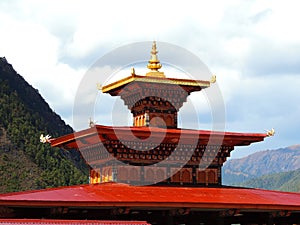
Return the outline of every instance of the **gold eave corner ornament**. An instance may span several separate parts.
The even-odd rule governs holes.
[[[51,143],[51,139],[52,140],[50,135],[43,136],[45,135],[41,134],[40,137],[40,142],[43,143]]]
[[[266,133],[267,137],[274,136],[275,134],[275,129],[273,128],[270,130],[266,130]]]
[[[97,85],[97,89],[101,91],[102,89],[102,85],[99,83],[95,84]]]
[[[210,82],[211,83],[215,83],[216,81],[216,75],[212,75]]]

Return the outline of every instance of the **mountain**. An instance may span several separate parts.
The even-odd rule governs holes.
[[[272,150],[261,151],[240,159],[232,159],[225,163],[223,167],[222,175],[223,179],[223,184],[228,185],[239,183],[243,183],[251,179],[260,177],[261,176],[269,174],[292,171],[296,170],[300,168],[300,145],[295,145],[289,147]]]
[[[297,170],[286,172],[277,173],[268,175],[265,175],[258,178],[251,179],[243,183],[237,184],[239,186],[244,187],[259,188],[273,190],[277,190],[293,192],[300,192],[300,169],[297,169]]]
[[[74,151],[66,151],[56,148],[51,148],[49,144],[40,143],[39,138],[41,134],[49,134],[54,137],[58,137],[73,132],[72,128],[66,124],[57,114],[53,112],[49,106],[36,89],[27,83],[22,76],[17,73],[5,58],[0,58],[0,193],[13,191],[17,191],[76,184],[88,182],[87,169],[78,152]]]

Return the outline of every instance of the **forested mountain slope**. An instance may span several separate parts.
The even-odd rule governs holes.
[[[261,176],[262,177],[252,179],[242,183],[236,185],[238,186],[255,188],[259,188],[271,190],[277,190],[293,192],[300,192],[300,169],[297,169],[297,170],[272,174]]]
[[[26,82],[12,67],[5,58],[0,58],[0,193],[14,191],[69,185],[81,183],[86,183],[88,178],[87,173],[87,169],[78,152],[74,151],[69,152],[56,148],[51,148],[49,144],[40,143],[39,138],[41,134],[50,134],[54,137],[56,137],[73,132],[72,128],[66,124],[57,114],[53,112],[49,106],[41,96],[38,91]]]

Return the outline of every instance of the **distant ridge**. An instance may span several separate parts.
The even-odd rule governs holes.
[[[278,190],[292,192],[300,192],[300,169],[295,170],[287,172],[275,173],[274,174],[264,175],[258,178],[251,179],[243,183],[235,184],[238,186],[256,188],[272,190]]]
[[[252,179],[260,177],[264,175],[279,173],[285,172],[294,171],[300,168],[300,144],[274,150],[268,150],[257,152],[246,157],[239,159],[232,159],[225,163],[223,170],[223,182],[225,185],[229,185],[246,182]]]
[[[49,106],[36,89],[26,82],[24,78],[18,74],[5,58],[0,58],[0,193],[14,191],[69,185],[87,182],[87,169],[80,156],[76,151],[72,151],[68,152],[58,149],[51,148],[49,145],[40,143],[39,138],[40,134],[50,134],[55,137],[74,132],[72,128],[65,123]]]

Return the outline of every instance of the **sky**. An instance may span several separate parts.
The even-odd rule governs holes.
[[[159,43],[170,43],[193,53],[217,76],[217,86],[221,93],[225,108],[225,131],[261,133],[274,128],[276,132],[274,137],[266,138],[264,142],[245,147],[238,147],[232,153],[233,158],[242,157],[260,150],[275,149],[300,143],[300,106],[299,102],[300,72],[300,43],[299,14],[300,2],[296,0],[278,1],[253,0],[197,1],[137,1],[59,0],[0,0],[0,57],[5,57],[18,73],[37,89],[53,110],[73,127],[73,112],[75,97],[87,72],[101,57],[123,46],[139,42],[147,42],[155,40]],[[192,95],[179,113],[181,118],[188,117],[193,112],[189,109],[191,105],[201,108],[198,112],[199,126],[193,127],[193,121],[187,121],[186,126],[198,129],[211,129],[211,106],[206,94]],[[120,118],[129,117],[127,109],[115,109],[110,96],[102,96],[102,101],[107,107],[103,110],[94,109],[97,114],[91,116],[97,123],[106,124],[111,110]],[[95,71],[95,78],[101,80],[113,75],[111,66],[107,65]],[[161,69],[167,74],[175,73],[172,68],[165,67]],[[150,46],[147,54],[144,58],[150,58]],[[82,118],[88,128],[88,118]],[[162,53],[158,52],[159,57],[163,62]]]

